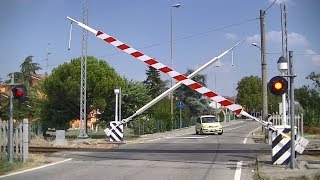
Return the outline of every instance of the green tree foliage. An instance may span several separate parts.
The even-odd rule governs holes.
[[[165,81],[162,81],[160,75],[159,70],[158,70],[151,66],[148,67],[150,68],[146,71],[147,79],[144,81],[142,82],[145,84],[149,91],[148,92],[149,95],[154,98],[161,94],[161,93],[165,91],[166,83]]]
[[[32,85],[32,75],[36,74],[36,71],[41,70],[41,68],[38,63],[34,63],[32,59],[34,57],[32,56],[28,56],[23,62],[20,66],[21,69],[20,72],[19,72],[15,74],[16,78],[15,79],[15,83],[18,83],[26,85],[27,87],[31,87]]]
[[[305,85],[298,89],[295,89],[295,99],[297,100],[304,110],[305,116],[305,123],[311,125],[317,126],[320,127],[320,108],[319,104],[320,100],[320,73],[311,72],[306,78],[311,80],[313,84],[313,87],[312,87]]]
[[[206,99],[203,98],[202,94],[184,85],[182,85],[175,91],[174,96],[180,101],[184,102],[190,113],[190,117],[197,117],[204,114],[208,114],[213,113],[213,109],[209,108],[209,104],[210,100]],[[203,85],[204,86],[206,86],[206,77],[205,75],[197,74],[199,75],[195,75],[192,79],[197,82]],[[188,69],[185,75],[187,76],[193,72],[193,70],[189,69]]]
[[[80,58],[72,59],[70,63],[65,63],[55,68],[50,76],[46,78],[43,84],[43,92],[46,96],[46,100],[43,102],[41,114],[41,119],[45,122],[47,127],[63,127],[67,126],[68,121],[79,117],[80,91]],[[113,68],[110,67],[105,61],[99,60],[89,55],[87,58],[87,111],[86,109],[87,114],[92,110],[96,108],[101,110],[104,120],[110,120],[114,113],[114,108],[115,100],[113,91],[116,86],[122,86],[125,84],[125,80],[118,75]]]
[[[13,118],[19,120],[23,119],[24,118],[29,118],[30,120],[37,119],[39,116],[39,111],[40,105],[37,104],[37,87],[32,86],[33,79],[32,75],[35,75],[37,71],[41,69],[38,63],[33,63],[32,56],[28,56],[23,62],[20,66],[21,68],[20,72],[15,72],[14,74],[15,78],[14,82],[16,83],[14,84],[22,84],[26,86],[27,90],[27,96],[25,100],[24,101],[20,101],[14,100],[13,103],[14,110],[13,113]],[[4,118],[5,119],[9,118],[9,98],[4,98],[6,99],[1,99],[0,106],[0,117]],[[11,81],[12,80],[8,80],[5,82],[10,83]]]
[[[237,91],[238,93],[236,99],[236,103],[242,105],[248,113],[249,112],[260,112],[262,109],[262,105],[261,94],[262,96],[261,89],[261,85],[262,83],[260,78],[256,76],[251,75],[243,78],[238,82]],[[268,97],[268,107],[269,113],[274,113],[278,111],[278,104],[281,100],[281,96],[274,96],[269,91],[267,95]]]
[[[122,94],[123,95],[127,94],[130,98],[128,102],[125,102],[125,99],[122,99],[122,118],[126,118],[132,115],[139,109],[150,101],[151,101],[151,97],[148,94],[148,90],[144,84],[140,82],[131,80],[132,81],[126,81],[126,83],[123,89]]]

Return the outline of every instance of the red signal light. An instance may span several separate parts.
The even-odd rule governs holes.
[[[25,99],[27,92],[27,90],[25,86],[23,85],[17,85],[13,87],[12,88],[12,92],[15,99],[17,99],[21,100]]]
[[[281,95],[285,93],[287,91],[288,87],[288,83],[286,79],[284,77],[280,76],[276,76],[272,78],[269,82],[269,89],[272,94],[277,95]]]

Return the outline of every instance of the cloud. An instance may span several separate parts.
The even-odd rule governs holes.
[[[277,4],[284,3],[289,3],[290,4],[294,2],[291,0],[276,0],[275,4],[276,2]],[[275,1],[273,0],[267,0],[271,3],[272,3]]]
[[[310,49],[306,49],[305,51],[306,55],[305,55],[306,57],[311,59],[311,60],[315,65],[319,65],[320,67],[320,54],[318,54],[314,51]]]
[[[237,39],[237,35],[233,33],[225,33],[225,36],[227,40],[236,40]]]
[[[309,44],[306,38],[301,34],[294,32],[290,32],[292,33],[288,33],[288,45],[295,45],[302,46],[306,46]],[[266,33],[265,37],[267,42],[270,43],[282,43],[282,32],[280,31],[270,31]],[[248,37],[247,36],[247,41],[251,43],[255,42],[256,43],[260,43],[260,34],[255,34],[255,35]]]

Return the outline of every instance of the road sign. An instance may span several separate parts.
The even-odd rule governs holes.
[[[182,108],[184,105],[182,101],[179,101],[177,104],[178,109],[179,108]]]

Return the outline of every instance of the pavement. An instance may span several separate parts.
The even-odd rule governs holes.
[[[260,179],[281,180],[298,179],[304,180],[315,179],[320,180],[320,156],[316,156],[302,155],[297,154],[296,163],[296,168],[292,169],[287,165],[272,165],[271,149],[269,154],[259,155],[254,163],[255,165],[254,173],[256,175],[254,179]],[[166,133],[155,133],[153,134],[143,135],[139,138],[134,140],[124,142],[128,144],[135,143],[144,143],[154,139],[160,139],[169,135]],[[309,135],[304,137],[310,141],[306,149],[320,149],[320,135]],[[249,137],[248,142],[253,143],[264,143],[264,132],[261,132],[261,128],[256,131]],[[190,134],[190,128],[182,128],[170,132],[170,135]],[[232,122],[223,122],[222,125],[229,125],[227,124],[237,123],[236,121]],[[58,161],[61,159],[54,159],[53,162]]]
[[[320,180],[320,156],[301,155],[297,153],[296,161],[296,165],[293,170],[289,165],[273,165],[272,160],[271,151],[269,155],[260,155],[257,157],[255,169],[257,175],[257,179],[283,180],[295,179],[304,180],[314,180],[312,179]],[[310,136],[303,136],[310,141],[306,149],[320,149],[320,135],[314,135]],[[261,132],[255,132],[252,139],[257,140],[264,141],[264,135],[261,134]]]

